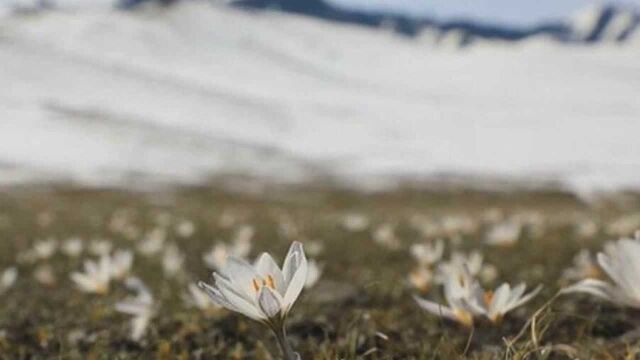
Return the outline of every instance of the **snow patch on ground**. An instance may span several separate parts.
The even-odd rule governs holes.
[[[382,32],[275,13],[250,14],[199,3],[186,3],[166,9],[147,8],[133,13],[104,10],[53,11],[7,16],[0,21],[0,177],[6,183],[63,179],[94,186],[151,181],[165,183],[198,183],[218,174],[239,173],[286,181],[302,181],[326,175],[357,183],[360,178],[452,174],[557,181],[579,190],[640,188],[640,150],[636,138],[640,130],[640,46],[557,46],[542,38],[512,45],[489,42],[465,49],[437,48],[426,42],[413,41]]]

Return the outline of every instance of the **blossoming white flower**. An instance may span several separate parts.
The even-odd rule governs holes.
[[[4,270],[0,276],[0,294],[4,294],[7,291],[14,285],[16,281],[18,276],[18,272],[15,267],[11,267]]]
[[[472,302],[480,305],[482,309],[481,314],[486,316],[490,321],[495,323],[500,321],[506,314],[512,310],[525,304],[538,294],[543,289],[541,285],[537,287],[525,295],[526,285],[522,283],[513,288],[507,283],[503,283],[494,291],[483,291],[480,287],[476,287],[474,295],[476,299]]]
[[[473,323],[474,316],[483,314],[484,310],[480,305],[473,302],[475,293],[479,287],[478,283],[473,280],[467,271],[462,271],[464,272],[456,274],[449,272],[444,280],[443,288],[444,296],[448,305],[442,305],[419,297],[414,295],[414,299],[421,308],[433,314],[459,323],[465,326],[470,327]]]
[[[129,273],[131,269],[133,262],[134,258],[132,252],[127,250],[118,250],[111,257],[109,263],[111,275],[111,278],[120,280],[125,278]],[[108,257],[108,254],[103,256]]]
[[[170,244],[165,250],[162,260],[162,265],[165,275],[172,277],[179,273],[182,269],[185,260],[185,256],[181,252],[175,244]]]
[[[80,255],[84,249],[84,244],[83,240],[77,237],[73,237],[66,240],[61,246],[61,250],[66,256],[71,257],[76,257]]]
[[[411,255],[413,256],[420,265],[426,266],[430,266],[440,261],[444,253],[444,243],[440,238],[434,242],[428,243],[415,244],[411,245],[410,250]]]
[[[490,245],[501,246],[512,246],[517,243],[521,235],[522,229],[522,224],[516,221],[506,221],[494,225],[487,231],[486,236],[486,244]]]
[[[323,270],[322,266],[318,264],[315,260],[309,260],[307,266],[308,266],[307,271],[307,275],[304,287],[307,289],[313,287],[317,283],[321,276]]]
[[[255,320],[263,322],[268,322],[277,317],[285,318],[304,287],[307,276],[308,266],[301,242],[294,242],[291,246],[281,269],[268,253],[263,253],[253,266],[242,260],[230,257],[224,267],[221,274],[214,272],[215,285],[210,285],[200,282],[199,286],[209,294],[213,301],[230,310],[241,313]]]
[[[636,233],[635,239],[623,238],[614,243],[610,243],[605,246],[605,251],[598,254],[597,259],[599,265],[613,283],[591,278],[583,280],[562,290],[561,294],[578,292],[587,293],[623,306],[627,306],[640,309],[640,234]]]
[[[191,307],[195,307],[209,314],[219,312],[223,307],[212,301],[208,294],[203,290],[196,284],[189,284],[188,288],[188,292],[183,298],[186,304]]]
[[[525,296],[526,284],[521,284],[512,289],[510,285],[505,282],[494,291],[485,291],[475,279],[466,270],[459,274],[449,273],[444,284],[444,294],[449,306],[446,307],[418,297],[414,297],[418,304],[424,309],[432,313],[448,319],[456,321],[466,326],[472,326],[474,317],[483,316],[495,323],[499,322],[507,313],[529,301],[538,294],[543,287],[539,286]]]
[[[79,289],[84,292],[99,294],[106,294],[109,290],[109,284],[111,280],[112,273],[111,262],[111,258],[107,255],[100,257],[99,261],[86,260],[84,263],[84,272],[74,272],[71,274],[71,278],[76,284]]]
[[[119,302],[115,306],[116,310],[123,313],[134,316],[131,320],[131,334],[130,336],[133,341],[139,342],[143,337],[155,313],[154,299],[151,293],[142,281],[137,278],[133,277],[127,279],[125,283],[126,286],[137,293],[135,297],[131,297]]]
[[[303,289],[307,276],[308,266],[302,244],[295,241],[290,247],[281,269],[268,253],[263,253],[253,265],[242,260],[230,257],[227,261],[222,271],[223,275],[213,272],[215,283],[211,286],[200,281],[199,286],[206,291],[213,301],[229,310],[241,313],[270,327],[275,334],[285,359],[290,360],[300,359],[298,355],[292,350],[286,338],[285,320],[291,308]]]

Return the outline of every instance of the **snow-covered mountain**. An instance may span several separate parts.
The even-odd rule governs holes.
[[[408,36],[417,36],[426,31],[439,37],[449,37],[451,33],[455,33],[461,45],[467,45],[483,39],[495,39],[517,41],[541,35],[562,42],[574,43],[615,42],[625,42],[635,35],[640,24],[640,11],[628,7],[609,5],[596,5],[588,6],[570,19],[566,20],[550,21],[530,27],[517,27],[495,23],[480,22],[469,19],[439,19],[422,16],[418,17],[395,13],[381,13],[343,8],[325,0],[234,0],[231,4],[242,8],[276,10],[316,17],[331,21],[351,23],[372,27],[386,27]]]
[[[44,11],[5,16],[0,25],[0,182],[67,180],[86,185],[169,183],[197,183],[228,172],[286,181],[298,181],[328,177],[362,186],[374,182],[387,184],[408,178],[454,177],[472,179],[492,177],[514,179],[533,183],[558,182],[576,189],[640,188],[640,146],[635,146],[639,129],[640,47],[620,46],[562,46],[541,35],[515,44],[488,40],[469,48],[452,50],[447,46],[429,46],[427,32],[415,39],[347,24],[336,24],[314,18],[273,12],[250,12],[198,2],[183,2],[171,7],[142,7],[135,11],[87,10]],[[464,34],[450,31],[440,44],[458,41]]]

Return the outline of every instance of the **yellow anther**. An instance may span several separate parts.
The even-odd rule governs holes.
[[[494,295],[493,291],[485,291],[483,297],[483,299],[486,305],[490,304],[492,300]]]
[[[258,279],[254,278],[253,280],[252,278],[252,284],[254,291],[258,292],[261,286],[260,285],[260,281],[259,283]]]
[[[270,288],[275,290],[275,283],[273,278],[270,274],[266,276],[267,277],[263,280],[264,282],[264,286],[266,286]]]

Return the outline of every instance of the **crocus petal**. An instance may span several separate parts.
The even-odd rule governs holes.
[[[457,317],[453,311],[449,308],[443,305],[423,299],[417,296],[414,296],[414,299],[419,306],[423,309],[433,314],[450,320],[457,321]]]
[[[216,277],[216,286],[220,293],[227,301],[229,303],[235,307],[235,311],[239,312],[253,319],[258,320],[263,320],[264,316],[263,315],[256,306],[256,300],[254,300],[251,302],[246,299],[242,296],[233,288],[229,282],[220,281],[221,277]],[[218,274],[214,274],[214,276]]]
[[[264,286],[260,290],[258,297],[258,305],[260,309],[266,317],[270,319],[276,316],[281,313],[282,309],[282,299],[280,295],[276,292],[268,287]]]
[[[601,280],[593,279],[585,279],[575,284],[570,286],[563,289],[558,293],[562,294],[566,294],[579,292],[584,293],[590,294],[608,301],[617,302],[618,298],[614,295],[616,291],[610,284]]]
[[[505,313],[506,313],[522,305],[523,305],[532,299],[542,290],[543,287],[544,286],[540,285],[526,295],[513,302],[509,307],[508,306],[504,312]]]
[[[289,311],[294,303],[297,299],[302,291],[305,285],[307,279],[308,267],[307,260],[303,252],[296,255],[300,257],[300,262],[291,280],[288,284],[284,297],[284,301],[285,313]]]
[[[226,284],[231,284],[228,287],[234,288],[237,292],[247,299],[251,299],[255,298],[256,292],[253,283],[259,277],[253,266],[243,260],[237,259],[233,257],[228,257],[224,269],[223,274],[231,280]]]
[[[288,288],[288,286],[296,272],[302,261],[305,257],[302,244],[296,241],[292,243],[290,247],[282,268],[284,279]]]
[[[272,276],[276,288],[280,295],[284,297],[287,287],[282,272],[272,257],[272,256],[267,253],[263,253],[259,258],[255,266],[257,272],[263,279],[268,276]]]

